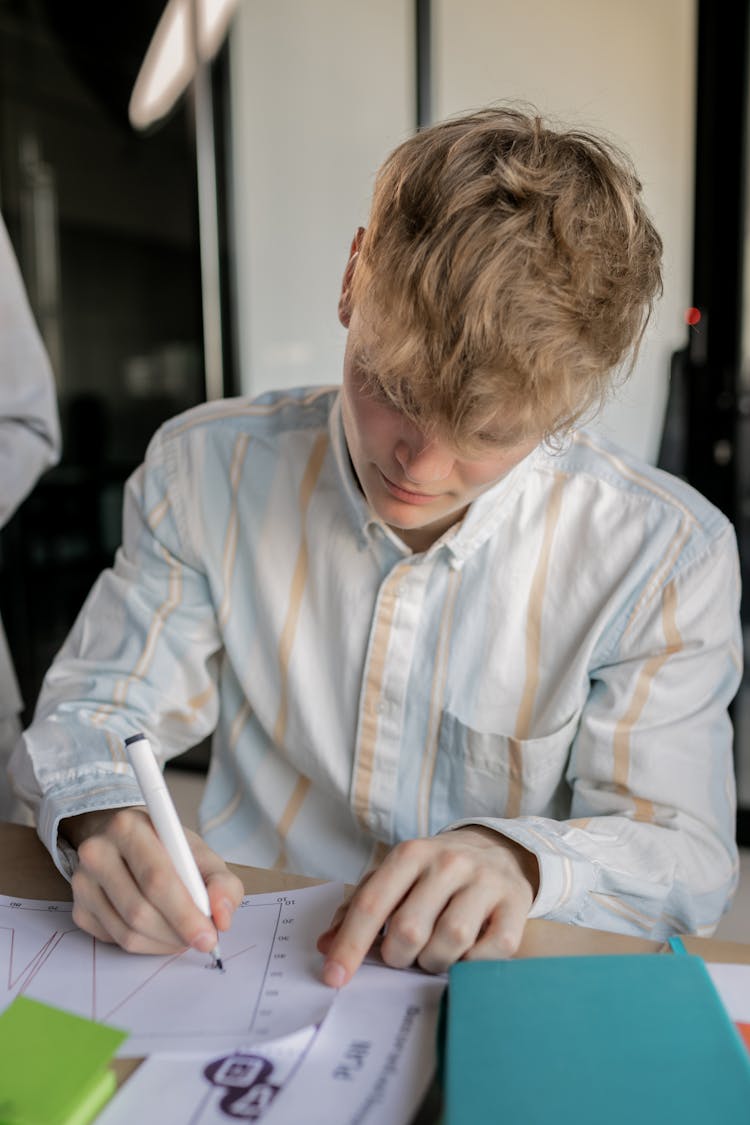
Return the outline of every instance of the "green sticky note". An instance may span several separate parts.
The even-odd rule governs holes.
[[[0,1017],[0,1125],[85,1125],[92,1120],[113,1093],[117,1082],[107,1064],[128,1034],[19,995]]]

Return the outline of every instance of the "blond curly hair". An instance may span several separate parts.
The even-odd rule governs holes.
[[[635,354],[656,298],[661,292],[661,241],[642,203],[640,183],[628,158],[609,142],[588,132],[548,128],[538,114],[507,107],[487,109],[444,121],[409,138],[388,157],[378,173],[370,215],[351,283],[352,306],[358,313],[360,347],[359,366],[396,407],[424,427],[439,426],[459,445],[476,445],[490,421],[509,443],[531,435],[557,436],[599,408]]]

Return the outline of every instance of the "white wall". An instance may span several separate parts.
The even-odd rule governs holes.
[[[684,311],[691,303],[696,7],[694,0],[476,0],[433,0],[435,53],[435,113],[438,118],[500,99],[528,100],[552,118],[604,132],[632,156],[643,184],[645,200],[665,244],[665,293],[643,345],[633,376],[598,424],[636,453],[653,460],[658,452],[671,353],[686,342]]]
[[[414,6],[412,0],[242,0],[231,37],[236,273],[243,392],[256,393],[271,387],[339,381],[344,336],[336,321],[336,301],[350,236],[365,221],[374,172],[389,150],[413,129],[414,116]],[[631,153],[643,181],[645,198],[665,242],[665,295],[644,344],[634,376],[599,424],[636,452],[652,460],[658,451],[671,351],[685,343],[684,310],[690,303],[696,0],[434,0],[434,105],[436,118],[501,99],[524,99],[561,121],[606,132]]]
[[[337,321],[338,293],[352,235],[366,220],[374,174],[386,153],[412,131],[414,120],[414,43],[412,2],[406,0],[242,0],[235,18],[230,39],[230,68],[232,75],[234,238],[240,367],[243,393],[257,393],[273,387],[340,382],[345,333]]]

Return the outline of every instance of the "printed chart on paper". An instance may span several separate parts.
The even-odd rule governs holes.
[[[229,933],[220,936],[225,972],[212,968],[209,957],[192,950],[168,957],[132,955],[82,933],[72,921],[72,905],[0,896],[0,1011],[20,993],[130,1032],[119,1054],[134,1057],[162,1051],[204,1052],[278,1039],[305,1026],[318,1025],[332,1004],[334,993],[318,980],[320,958],[315,949],[315,939],[327,926],[342,897],[342,885],[329,883],[325,887],[247,897],[238,910]]]
[[[0,1012],[20,993],[129,1031],[120,1055],[146,1058],[102,1113],[102,1125],[130,1125],[135,1120],[152,1120],[153,1105],[158,1102],[160,1125],[225,1125],[242,1120],[282,1125],[302,1120],[315,1125],[408,1125],[421,1101],[434,1071],[437,1017],[445,981],[417,972],[392,970],[370,957],[347,987],[338,993],[319,982],[321,960],[314,946],[342,898],[342,885],[329,884],[286,893],[248,896],[237,911],[230,931],[220,937],[225,973],[212,969],[209,957],[191,950],[169,958],[133,955],[86,935],[73,924],[71,904],[0,896]]]

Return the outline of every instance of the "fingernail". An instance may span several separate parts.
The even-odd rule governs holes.
[[[226,898],[221,901],[220,905],[223,911],[225,911],[230,917],[234,912],[235,907],[233,903],[228,899]]]
[[[338,989],[342,987],[345,982],[346,976],[346,971],[343,966],[336,962],[329,960],[324,963],[322,974],[323,982],[329,986]]]
[[[196,937],[192,944],[194,948],[202,952],[208,952],[212,950],[216,943],[216,939],[214,935],[209,932],[203,932]]]

